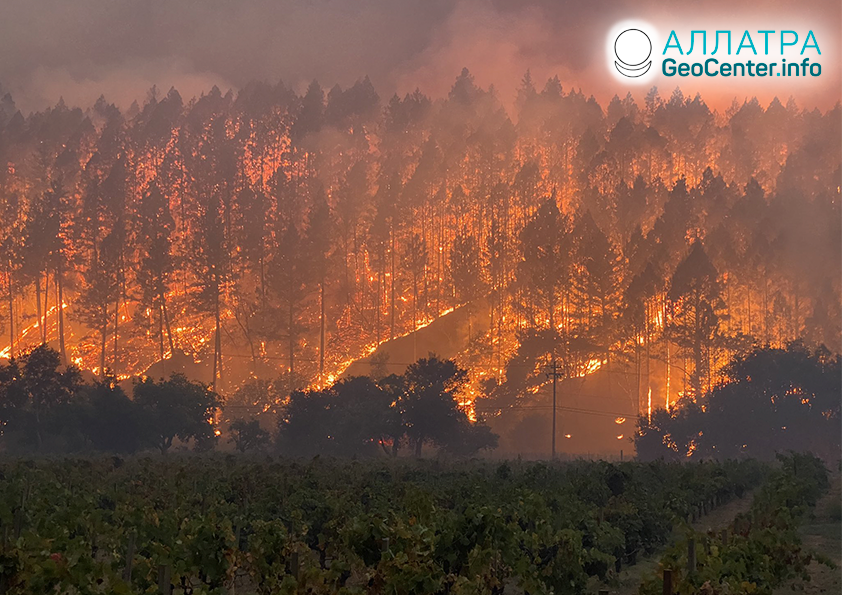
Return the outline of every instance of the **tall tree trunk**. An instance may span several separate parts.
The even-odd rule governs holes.
[[[381,318],[382,314],[381,310],[382,306],[381,302],[382,298],[383,284],[383,280],[382,265],[378,266],[377,279],[377,284],[375,304],[375,341],[379,346],[381,333]]]
[[[417,274],[413,271],[413,318],[412,322],[413,340],[413,362],[418,361],[417,348],[417,340],[418,334],[415,330],[417,325],[417,315],[418,287]]]
[[[663,336],[665,344],[666,357],[665,374],[665,386],[666,390],[665,399],[665,408],[669,411],[670,405],[671,377],[671,367],[669,333],[669,329],[667,316],[666,299],[666,295],[664,295],[662,300],[663,332]]]
[[[749,337],[753,337],[752,330],[753,326],[752,326],[751,293],[751,289],[750,284],[747,284],[747,306],[748,328],[748,333]]]
[[[645,340],[645,353],[646,373],[647,415],[651,416],[650,406],[651,400],[650,396],[651,392],[651,348],[650,343],[652,333],[650,327],[650,322],[651,310],[647,299],[646,313],[644,342]]]
[[[49,314],[48,302],[49,294],[49,269],[45,269],[45,280],[44,303],[43,309],[44,317],[44,321],[39,321],[39,325],[42,331],[42,343],[47,343],[49,339],[49,322],[48,318]]]
[[[114,345],[114,353],[113,357],[114,371],[116,372],[119,359],[118,349],[119,329],[121,299],[125,292],[125,278],[123,266],[123,261],[124,257],[121,249],[117,261],[117,284],[117,293],[115,303]]]
[[[396,298],[395,289],[396,276],[395,263],[395,249],[394,230],[392,227],[390,230],[390,292],[390,339],[395,338],[395,317],[396,313],[395,302]]]
[[[320,299],[320,332],[319,355],[319,377],[322,378],[325,366],[325,288],[325,279],[322,278],[319,285]]]
[[[36,442],[37,450],[40,451],[42,447],[43,442],[41,429],[40,408],[36,408],[35,412],[36,438]]]
[[[289,367],[289,372],[288,385],[289,393],[291,393],[293,389],[294,363],[295,340],[293,327],[294,325],[294,313],[293,300],[291,297],[290,300],[288,310],[288,333]]]
[[[219,292],[218,287],[215,293],[214,308],[215,332],[214,358],[213,369],[212,391],[216,392],[218,378],[221,382],[222,370],[221,337],[221,322],[219,298]]]
[[[7,273],[8,287],[8,298],[9,320],[10,348],[10,356],[11,358],[15,357],[15,341],[14,318],[14,288],[11,261],[9,264],[9,272]]]
[[[266,309],[266,283],[265,266],[264,249],[261,240],[261,247],[259,259],[260,292],[261,294],[261,305],[264,310]]]
[[[161,298],[162,310],[169,346],[171,357],[174,352],[174,345],[170,323],[166,303],[165,295],[163,291],[161,293]]]
[[[769,344],[768,329],[768,283],[766,266],[764,267],[763,278],[763,324],[762,328],[763,340],[764,345]]]
[[[39,327],[39,333],[42,345],[45,341],[44,330],[45,323],[43,315],[42,317],[41,299],[40,276],[40,271],[37,271],[35,277],[36,305],[36,311]]]
[[[62,363],[67,364],[67,359],[65,342],[64,323],[64,316],[63,312],[64,308],[63,291],[63,276],[61,266],[61,261],[59,260],[55,274],[56,282],[58,293],[57,305],[58,315],[58,328],[60,352]]]
[[[636,386],[636,397],[637,413],[639,417],[642,413],[641,376],[642,372],[641,353],[639,342],[640,334],[636,333],[634,334],[635,348],[635,364]]]
[[[100,377],[105,379],[106,357],[107,329],[107,313],[101,326],[100,331],[101,338],[100,345]]]
[[[118,294],[115,300],[114,328],[113,343],[113,371],[116,371],[118,359],[118,344],[119,322],[119,314],[120,306],[119,289]]]
[[[163,305],[162,302],[159,306],[159,357],[161,362],[165,361],[164,360],[164,316]]]
[[[701,319],[700,315],[701,309],[701,300],[697,297],[694,304],[695,318],[695,334],[693,348],[693,374],[691,377],[691,385],[694,399],[699,399],[702,395],[702,385],[703,375],[705,367],[704,354],[703,335],[701,327]]]
[[[350,313],[350,307],[354,298],[351,285],[349,261],[349,241],[346,233],[343,233],[342,241],[343,249],[343,274],[345,289],[346,304]]]

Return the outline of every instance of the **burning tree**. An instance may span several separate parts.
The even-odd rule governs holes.
[[[647,95],[642,106],[628,96],[604,105],[553,77],[542,86],[525,76],[511,118],[492,89],[481,89],[467,70],[458,75],[449,95],[434,99],[418,91],[383,102],[368,79],[326,91],[315,80],[301,96],[285,85],[250,84],[235,94],[214,90],[186,101],[173,89],[162,97],[155,89],[141,106],[122,112],[102,99],[85,111],[63,105],[23,117],[5,99],[0,110],[0,269],[5,324],[3,357],[54,340],[63,358],[103,375],[109,367],[123,379],[184,351],[197,376],[229,395],[248,380],[284,381],[287,394],[295,388],[325,388],[358,359],[412,345],[414,351],[389,362],[403,368],[417,358],[424,329],[431,325],[468,327],[468,333],[452,330],[454,357],[472,372],[467,402],[501,389],[515,403],[542,398],[544,367],[554,358],[568,380],[604,368],[636,402],[668,407],[685,393],[696,397],[716,384],[726,360],[752,340],[780,347],[795,338],[838,344],[840,279],[839,241],[839,110],[807,111],[775,101],[765,107],[750,100],[717,116],[700,97]]]

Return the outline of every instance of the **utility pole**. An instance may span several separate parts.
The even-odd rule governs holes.
[[[552,378],[552,422],[551,459],[556,460],[556,434],[557,406],[557,380],[560,374],[558,370],[558,365],[554,354],[549,371],[545,375]]]

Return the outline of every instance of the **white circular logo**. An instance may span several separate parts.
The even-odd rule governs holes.
[[[614,52],[617,59],[614,63],[617,71],[625,77],[635,78],[645,75],[649,70],[652,63],[649,59],[652,51],[652,44],[648,35],[642,30],[635,28],[628,28],[621,32],[614,41]]]

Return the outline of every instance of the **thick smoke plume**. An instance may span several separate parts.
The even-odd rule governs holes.
[[[0,82],[25,112],[53,105],[62,96],[69,105],[91,105],[100,94],[123,107],[143,98],[153,84],[164,90],[175,85],[186,98],[213,86],[238,89],[254,78],[273,82],[281,79],[300,91],[315,77],[328,87],[336,83],[346,86],[368,74],[381,92],[407,92],[419,87],[432,94],[444,93],[463,66],[470,68],[481,85],[497,84],[501,102],[512,103],[517,82],[528,68],[538,80],[557,74],[566,86],[576,85],[604,100],[626,91],[605,75],[599,53],[607,27],[621,18],[645,18],[658,23],[693,24],[702,16],[726,27],[734,11],[733,3],[721,1],[692,4],[594,0],[586,3],[554,0],[432,0],[416,1],[370,0],[343,1],[243,0],[4,0],[0,22]],[[734,95],[757,94],[762,101],[794,94],[801,105],[828,108],[839,100],[839,30],[820,34],[825,71],[819,84],[744,92],[724,88],[718,100],[705,91],[708,102],[728,106]],[[804,11],[796,2],[768,2],[750,2],[741,8],[747,16],[759,14],[785,24]],[[834,0],[812,2],[805,26],[814,28],[840,21],[840,3]]]

